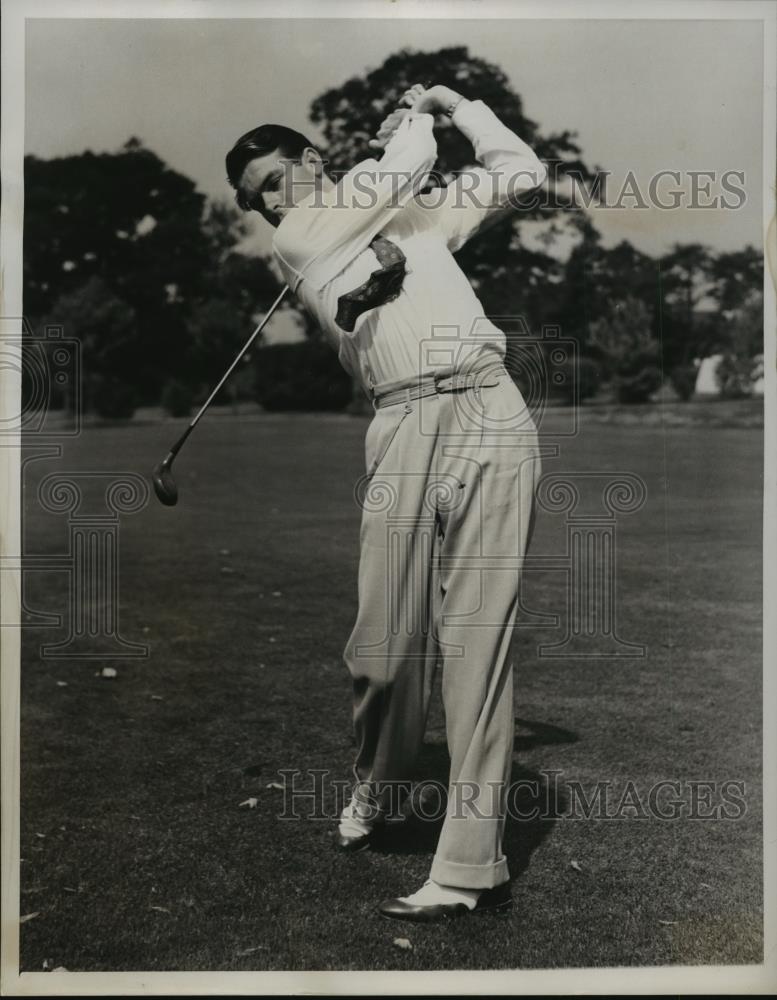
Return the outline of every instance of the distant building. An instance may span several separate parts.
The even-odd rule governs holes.
[[[701,360],[697,376],[695,387],[695,393],[698,395],[720,395],[720,391],[716,381],[715,374],[718,364],[724,355],[716,354]]]

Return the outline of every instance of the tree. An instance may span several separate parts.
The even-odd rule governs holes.
[[[326,145],[322,151],[334,173],[375,155],[366,143],[373,137],[386,114],[398,105],[402,93],[415,82],[447,84],[467,97],[482,99],[508,127],[525,139],[541,159],[557,164],[558,173],[571,172],[583,180],[591,179],[591,172],[580,158],[581,151],[571,131],[543,135],[537,123],[525,115],[521,98],[512,88],[502,69],[469,53],[467,47],[459,46],[426,53],[405,49],[389,57],[381,66],[325,92],[313,101],[309,118],[322,129]],[[475,286],[487,310],[522,315],[529,309],[533,312],[527,319],[535,327],[544,320],[533,314],[545,309],[545,303],[557,296],[536,293],[543,276],[537,270],[526,271],[534,264],[521,240],[520,219],[552,218],[560,209],[535,206],[513,213],[511,221],[489,231],[488,239],[472,240],[458,254],[460,264]],[[443,184],[458,172],[474,164],[473,150],[467,139],[450,123],[442,122],[436,130],[438,153],[434,183]],[[549,280],[556,266],[547,255],[537,255]],[[533,277],[521,282],[521,274]]]
[[[727,345],[732,352],[738,356],[752,360],[763,354],[764,349],[763,332],[763,317],[764,303],[762,290],[759,288],[755,294],[750,294],[743,303],[731,311],[726,323]]]
[[[660,356],[659,345],[652,332],[649,312],[641,300],[631,297],[613,303],[606,314],[591,324],[589,341],[592,353],[601,360],[604,370],[611,373],[619,401],[625,403],[646,402],[650,396],[661,384]]]
[[[651,328],[654,324],[654,313],[657,300],[657,270],[655,261],[625,240],[609,249],[602,246],[600,235],[587,218],[583,218],[579,225],[581,240],[571,251],[564,268],[564,280],[559,290],[558,321],[565,335],[577,339],[582,355],[586,355],[589,330],[593,323],[608,313],[611,303],[627,298],[640,300],[648,314]]]
[[[210,246],[201,224],[206,200],[190,179],[174,171],[137,140],[130,140],[119,152],[95,154],[91,152],[43,161],[31,155],[25,158],[25,310],[36,316],[47,310],[60,295],[83,284],[96,274],[141,313],[165,308],[170,299],[169,287],[174,285],[176,302],[197,290],[200,272],[209,259]]]
[[[716,337],[714,319],[708,314],[702,313],[698,308],[710,293],[712,255],[707,247],[694,243],[690,244],[675,244],[671,252],[660,258],[660,314],[659,318],[663,363],[668,372],[679,366],[688,366],[695,357],[703,357],[713,348]]]
[[[95,409],[103,416],[130,417],[134,410],[137,397],[136,388],[128,374],[137,364],[138,339],[136,314],[128,304],[113,293],[107,284],[98,276],[92,276],[82,286],[62,294],[52,308],[52,313],[44,322],[63,326],[69,335],[76,337],[80,342],[83,375],[82,399],[85,410]]]
[[[312,102],[310,119],[322,127],[330,169],[337,171],[347,169],[360,160],[374,155],[367,143],[375,134],[383,118],[398,105],[403,92],[417,82],[446,84],[466,96],[482,99],[508,127],[512,129],[533,147],[541,159],[559,161],[567,171],[576,170],[581,177],[590,177],[590,171],[579,158],[580,150],[571,131],[542,136],[536,123],[524,115],[521,97],[511,89],[507,76],[495,65],[471,55],[465,46],[441,49],[435,52],[420,52],[404,49],[386,59],[382,65],[360,77],[353,77],[340,86],[327,91]],[[438,128],[438,170],[445,174],[472,163],[472,153],[469,143],[454,126]]]
[[[725,315],[746,305],[750,300],[757,299],[762,296],[764,273],[764,262],[762,252],[749,245],[742,250],[731,252],[721,252],[712,259],[710,270],[711,285],[710,294],[714,299],[719,310]]]
[[[221,371],[249,334],[255,313],[277,296],[280,286],[265,261],[238,253],[236,247],[245,235],[245,225],[234,207],[226,203],[209,204],[191,180],[171,168],[134,138],[118,152],[97,154],[90,152],[45,161],[29,155],[25,161],[25,224],[24,301],[26,314],[35,320],[46,314],[50,322],[65,325],[67,334],[79,318],[66,299],[98,278],[102,296],[110,294],[134,315],[132,351],[126,351],[113,374],[136,389],[139,402],[157,403],[163,385],[173,376],[190,386],[213,381],[214,367]],[[63,301],[69,313],[58,316]]]
[[[752,395],[754,383],[758,377],[763,375],[763,297],[760,290],[755,294],[749,296],[743,305],[731,311],[726,322],[726,346],[715,373],[717,383],[724,398],[740,398]]]
[[[188,325],[189,339],[184,373],[177,376],[202,393],[228,366],[251,333],[260,315],[265,313],[280,291],[280,286],[266,259],[237,252],[235,245],[245,234],[244,223],[232,206],[221,203],[212,206],[204,225],[214,247],[203,275],[200,292],[191,303]]]

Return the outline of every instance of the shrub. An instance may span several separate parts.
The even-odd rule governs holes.
[[[722,397],[728,399],[746,398],[752,395],[755,363],[753,359],[737,356],[732,353],[725,353],[719,362],[715,371],[715,377]]]
[[[626,375],[620,374],[616,376],[613,382],[617,394],[618,402],[626,404],[634,404],[648,402],[651,395],[661,386],[662,378],[660,369],[654,365],[649,365],[634,374]]]
[[[341,365],[333,349],[325,343],[316,341],[306,341],[297,343],[269,345],[256,352],[256,398],[265,409],[271,411],[337,411],[345,409],[352,397],[352,381]]]
[[[688,401],[694,395],[698,371],[697,365],[689,364],[684,365],[679,365],[672,369],[669,376],[671,384],[681,401]]]
[[[623,403],[640,403],[648,401],[650,395],[660,387],[662,378],[658,365],[659,355],[659,344],[652,332],[649,313],[644,303],[639,299],[628,297],[620,301],[613,302],[606,315],[593,322],[589,331],[589,347],[611,378],[619,401]]]
[[[551,379],[548,389],[548,396],[550,400],[570,405],[576,401],[580,402],[595,395],[600,387],[601,379],[601,373],[599,365],[589,357],[578,357],[577,362],[569,361],[564,362],[551,373]],[[553,375],[560,375],[562,380],[557,381],[553,379]]]
[[[182,417],[189,416],[194,401],[192,389],[184,383],[176,379],[171,379],[166,384],[162,392],[161,403],[165,411],[172,417]]]

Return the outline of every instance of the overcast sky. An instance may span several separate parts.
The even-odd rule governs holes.
[[[321,91],[375,66],[402,47],[430,50],[465,43],[473,54],[500,65],[523,100],[525,113],[545,131],[576,129],[587,162],[612,171],[615,192],[631,169],[645,191],[651,176],[659,170],[742,170],[746,176],[747,203],[737,211],[608,209],[595,214],[607,245],[626,237],[646,252],[661,252],[675,242],[701,241],[719,249],[737,249],[748,243],[761,245],[762,124],[762,25],[753,21],[521,20],[62,20],[28,20],[26,55],[26,151],[45,157],[91,150],[116,150],[133,134],[176,169],[192,177],[208,196],[232,196],[225,179],[224,155],[237,136],[265,120],[282,122],[315,136],[306,118],[309,104]],[[267,245],[262,222],[258,220],[258,246]]]

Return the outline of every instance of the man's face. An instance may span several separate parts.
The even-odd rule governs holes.
[[[257,210],[272,226],[277,226],[287,213],[302,200],[310,196],[321,183],[322,162],[316,150],[309,148],[303,151],[300,162],[287,161],[278,151],[251,160],[247,165],[240,181],[240,189],[252,210]]]

